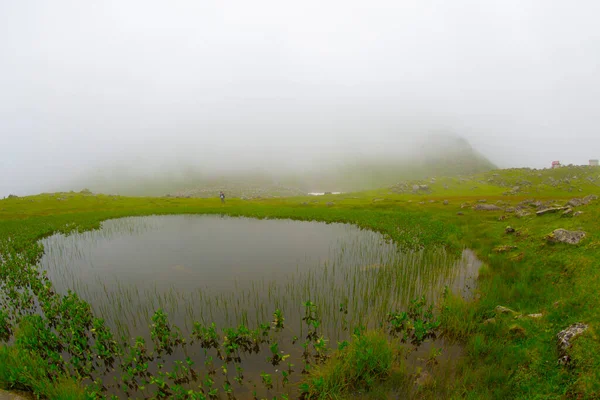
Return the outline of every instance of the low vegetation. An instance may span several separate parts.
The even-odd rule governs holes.
[[[536,210],[555,205],[564,206],[570,198],[600,193],[600,169],[568,166],[557,170],[497,170],[473,176],[430,179],[400,183],[389,189],[313,197],[251,200],[229,199],[224,206],[216,199],[137,198],[79,193],[59,193],[0,200],[0,340],[7,342],[0,350],[0,388],[29,390],[45,398],[91,398],[103,396],[103,382],[88,382],[94,371],[112,370],[117,360],[125,374],[118,377],[123,392],[141,390],[148,397],[191,398],[231,397],[245,375],[237,361],[241,350],[251,352],[255,344],[271,354],[271,361],[282,364],[277,377],[262,372],[255,380],[257,397],[352,398],[384,397],[394,393],[408,393],[415,398],[597,398],[600,394],[600,342],[596,334],[600,318],[600,271],[599,200],[572,208],[582,214],[557,212],[536,216]],[[433,309],[418,299],[406,310],[391,310],[379,329],[365,330],[357,326],[348,342],[329,344],[321,335],[319,310],[306,298],[306,335],[299,340],[307,355],[301,380],[278,391],[294,368],[278,347],[277,334],[286,317],[274,310],[273,320],[256,327],[227,327],[198,326],[194,337],[183,337],[161,309],[155,310],[150,341],[137,340],[124,346],[76,293],[58,295],[36,266],[43,251],[37,240],[57,232],[69,233],[99,228],[102,220],[135,215],[197,213],[350,223],[386,234],[400,246],[411,248],[442,246],[458,254],[464,246],[473,249],[483,263],[473,298],[466,299],[449,291]],[[440,335],[461,345],[463,350],[450,371],[437,366],[438,356],[447,350],[432,348],[425,371],[410,370],[406,357],[423,342]],[[193,367],[183,356],[180,364],[148,370],[146,364],[193,341],[220,354],[222,362]],[[560,362],[556,334],[578,322],[589,328],[572,340],[567,362]],[[586,231],[586,235],[578,244],[550,243],[545,236],[560,229]],[[497,204],[498,210],[476,210],[476,204]],[[196,373],[195,390],[184,389],[186,382],[193,382]],[[225,376],[223,383],[216,387],[215,374]]]

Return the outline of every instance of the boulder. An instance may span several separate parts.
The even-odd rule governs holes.
[[[568,201],[567,204],[568,206],[575,207],[586,205],[592,202],[593,201],[598,199],[598,196],[591,194],[593,195],[589,195],[582,198],[574,198]]]
[[[579,215],[583,214],[583,211],[577,211],[573,213],[573,217],[579,216]]]
[[[444,200],[443,203],[444,205],[448,205],[449,203],[449,201],[448,200]]]
[[[514,233],[515,231],[515,229],[513,227],[509,226],[508,225],[505,229],[505,233],[508,234]]]
[[[536,215],[539,216],[544,215],[550,213],[554,213],[568,209],[568,207],[548,207],[550,208],[545,208],[536,212]]]
[[[463,216],[465,214],[462,212],[457,212],[458,217],[459,216]]]
[[[490,204],[477,204],[474,208],[475,210],[484,211],[500,211],[503,209],[496,205]]]
[[[566,211],[565,209],[561,215],[561,217],[571,217],[573,216],[573,212],[572,208],[567,208]]]
[[[557,334],[557,338],[559,355],[559,363],[565,365],[571,360],[568,354],[568,350],[572,345],[574,339],[579,336],[588,329],[588,325],[581,323],[577,323],[570,326]]]
[[[563,229],[556,229],[551,233],[546,236],[546,241],[553,243],[559,243],[578,244],[586,236],[586,232],[582,231],[570,231]]]

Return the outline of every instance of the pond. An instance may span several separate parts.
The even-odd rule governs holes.
[[[91,304],[94,314],[103,318],[123,342],[139,336],[151,341],[149,330],[154,312],[159,308],[165,311],[170,323],[178,327],[183,336],[189,336],[196,326],[236,327],[241,326],[255,327],[272,322],[274,310],[280,310],[285,320],[285,329],[278,333],[278,342],[290,345],[280,350],[291,354],[291,359],[300,357],[302,346],[289,343],[301,342],[308,331],[302,319],[305,315],[305,301],[315,304],[320,321],[319,332],[334,348],[336,343],[349,338],[353,329],[361,326],[374,328],[382,325],[388,313],[406,309],[411,300],[424,295],[429,303],[438,300],[445,287],[468,296],[480,264],[470,251],[464,251],[462,257],[453,257],[440,248],[415,251],[403,251],[381,234],[348,225],[284,220],[262,220],[216,216],[181,215],[121,218],[104,222],[101,229],[67,236],[57,234],[42,240],[45,250],[41,263],[59,293],[73,291]],[[243,363],[249,376],[264,371],[279,371],[261,355],[246,355]],[[183,359],[190,356],[201,365],[210,356],[205,350],[185,348]],[[173,353],[166,360],[172,362],[182,354]]]

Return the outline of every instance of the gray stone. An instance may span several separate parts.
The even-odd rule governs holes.
[[[567,207],[551,207],[547,208],[537,211],[536,214],[538,216],[544,215],[550,213],[555,213],[559,211],[562,211],[567,209]]]
[[[477,201],[480,203],[485,203],[488,201],[485,199],[481,199]]]
[[[556,229],[551,233],[546,236],[547,241],[554,243],[559,243],[578,244],[586,236],[586,232],[582,231],[570,231],[563,229]]]
[[[459,216],[463,216],[465,214],[462,212],[457,212],[458,217]]]
[[[505,233],[510,234],[510,233],[514,233],[515,231],[515,229],[513,227],[509,226],[508,225],[505,229]]]
[[[325,204],[329,207],[333,206],[335,204],[332,202],[328,202]]]
[[[573,217],[575,217],[580,215],[584,213],[583,211],[577,211],[573,213]]]
[[[474,208],[475,210],[484,211],[501,211],[502,209],[496,205],[490,204],[477,204]]]
[[[572,345],[574,339],[575,339],[588,329],[588,325],[581,323],[577,323],[570,326],[566,329],[562,331],[557,334],[557,338],[559,354],[559,363],[565,365],[571,360],[568,354],[568,350]]]
[[[586,205],[587,205],[593,201],[598,199],[598,197],[597,196],[592,194],[593,195],[589,195],[582,198],[574,198],[568,201],[567,204],[568,206],[575,207]]]
[[[571,217],[573,216],[573,212],[572,208],[568,208],[562,213],[561,217]]]
[[[498,305],[495,309],[496,314],[517,314],[516,311],[513,310],[503,306]]]
[[[448,205],[449,203],[449,201],[448,200],[444,200],[443,203],[444,205]]]

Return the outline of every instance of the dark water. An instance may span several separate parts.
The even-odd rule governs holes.
[[[105,318],[114,331],[126,338],[141,336],[149,339],[148,328],[152,314],[159,307],[166,311],[170,320],[188,334],[194,321],[206,324],[214,322],[220,327],[236,326],[242,323],[251,327],[270,322],[274,311],[281,308],[286,319],[286,331],[282,333],[281,343],[306,333],[301,320],[304,313],[303,302],[310,300],[318,306],[322,332],[332,344],[348,338],[352,329],[360,325],[378,328],[388,312],[406,309],[410,300],[423,295],[431,302],[437,300],[446,286],[468,295],[480,263],[468,251],[458,258],[449,256],[442,248],[403,253],[380,234],[360,229],[350,225],[282,220],[260,220],[214,216],[153,216],[106,221],[101,230],[68,236],[56,235],[43,240],[45,254],[40,263],[60,293],[72,289],[92,305],[95,314]],[[257,372],[265,369],[264,355],[247,358],[246,367]],[[302,350],[282,345],[282,350],[296,356]],[[339,312],[341,304],[348,310],[347,314]]]

